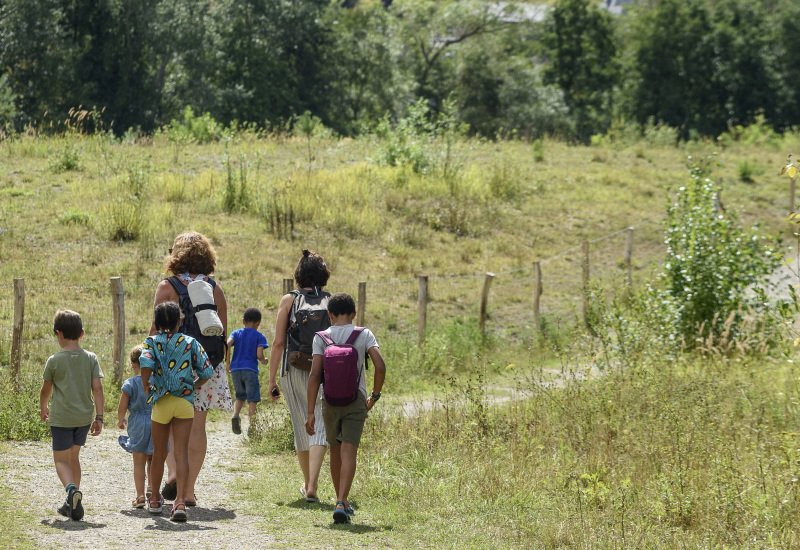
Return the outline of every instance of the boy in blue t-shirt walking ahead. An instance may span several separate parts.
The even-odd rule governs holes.
[[[259,363],[266,365],[267,361],[263,350],[269,346],[266,337],[257,330],[261,322],[261,312],[256,308],[251,307],[244,311],[242,322],[245,328],[234,330],[228,338],[226,356],[227,371],[231,374],[235,392],[235,401],[233,409],[232,426],[233,433],[241,434],[240,412],[246,400],[248,404],[248,412],[251,426],[256,413],[258,404],[261,400],[259,377]],[[229,351],[233,347],[232,359]]]

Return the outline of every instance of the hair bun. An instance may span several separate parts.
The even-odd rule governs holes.
[[[303,249],[302,253],[304,258],[310,257],[311,253],[308,249]]]

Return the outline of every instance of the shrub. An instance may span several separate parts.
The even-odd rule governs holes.
[[[58,221],[63,225],[68,225],[85,226],[89,225],[90,217],[87,213],[74,209],[70,209],[59,217]]]
[[[81,166],[82,155],[80,151],[75,145],[68,143],[57,153],[49,159],[48,167],[51,172],[58,173],[62,173],[68,171],[75,171],[80,170]]]
[[[652,288],[649,296],[650,304],[661,313],[664,328],[670,333],[671,338],[689,348],[695,348],[700,341],[708,342],[709,337],[714,341],[724,334],[729,338],[735,337],[741,327],[745,316],[736,314],[730,319],[732,313],[749,306],[754,315],[764,311],[764,302],[747,294],[748,287],[767,285],[767,277],[780,264],[780,257],[771,246],[766,246],[757,225],[746,232],[739,224],[737,214],[732,211],[723,212],[718,210],[718,195],[723,185],[713,183],[708,177],[707,162],[690,165],[690,182],[678,190],[677,201],[668,208],[665,240],[667,247],[667,258],[660,278],[665,285],[660,289]]]
[[[191,106],[186,106],[182,113],[182,120],[172,120],[166,130],[167,136],[170,142],[182,144],[189,143],[197,143],[202,144],[217,141],[223,137],[224,129],[223,125],[219,123],[207,112],[200,116],[196,116]]]
[[[759,170],[757,165],[745,159],[738,164],[738,171],[739,179],[743,182],[749,183],[753,182],[753,177]]]
[[[135,165],[129,167],[127,174],[117,180],[117,188],[114,200],[103,211],[104,223],[109,239],[116,241],[136,241],[143,235],[147,228],[146,208],[145,204],[150,186],[150,176],[149,171]]]

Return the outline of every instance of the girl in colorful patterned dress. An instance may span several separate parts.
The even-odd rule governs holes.
[[[144,508],[151,493],[150,485],[145,493],[145,479],[151,480],[150,469],[152,460],[153,446],[151,435],[151,405],[146,402],[148,396],[143,387],[139,359],[142,352],[142,345],[137,345],[131,349],[129,359],[131,368],[136,375],[124,381],[118,409],[118,428],[123,429],[127,426],[128,436],[122,435],[118,437],[119,445],[133,456],[133,463],[134,483],[137,495],[131,505],[135,508]],[[127,421],[124,417],[129,412]]]
[[[199,343],[193,338],[177,331],[181,321],[181,310],[176,302],[163,302],[156,306],[154,312],[154,325],[159,333],[146,339],[140,359],[143,390],[148,391],[148,403],[152,403],[151,428],[153,443],[153,459],[151,468],[153,493],[149,503],[149,513],[161,514],[164,498],[158,491],[163,475],[170,434],[172,429],[176,467],[177,494],[170,517],[171,521],[186,521],[187,517],[185,500],[189,470],[188,447],[194,416],[193,402],[196,390],[213,375],[213,368]],[[152,373],[152,388],[149,382]]]

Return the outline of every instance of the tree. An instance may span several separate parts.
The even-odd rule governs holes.
[[[331,30],[330,46],[323,51],[324,60],[321,64],[324,79],[328,84],[328,99],[323,118],[327,124],[342,134],[349,135],[355,133],[362,124],[370,125],[377,122],[386,112],[397,112],[399,104],[410,95],[406,87],[402,86],[397,69],[399,53],[396,40],[396,21],[378,1],[357,5],[351,9],[332,7],[327,10],[324,25]]]
[[[557,85],[563,92],[574,120],[579,139],[586,142],[592,134],[604,132],[610,123],[612,90],[617,83],[618,71],[617,53],[610,14],[588,0],[558,0],[547,21],[543,41],[548,62],[544,77],[545,83]]]
[[[403,68],[408,78],[413,79],[415,95],[430,100],[434,106],[441,106],[451,92],[454,75],[454,68],[448,56],[459,45],[478,36],[498,30],[501,24],[496,4],[480,0],[398,0],[391,5],[391,12],[399,19],[399,35],[406,51],[406,62]]]
[[[800,4],[794,0],[782,0],[769,19],[768,27],[774,29],[774,43],[777,47],[777,66],[779,83],[776,85],[778,94],[778,107],[777,120],[773,122],[779,128],[786,128],[800,124],[800,66],[797,57],[797,42],[800,35]]]
[[[637,121],[644,125],[650,118],[679,129],[682,137],[688,137],[691,129],[703,135],[716,135],[725,128],[725,89],[718,80],[715,65],[716,56],[713,38],[714,31],[705,2],[701,0],[657,0],[652,4],[643,3],[633,10],[630,31],[626,41],[630,48],[630,63],[627,69],[629,89],[626,103]]]
[[[725,91],[726,120],[717,123],[729,125],[746,125],[752,123],[756,115],[763,112],[768,123],[781,123],[778,119],[780,85],[778,79],[778,47],[762,3],[748,0],[721,0],[714,10],[714,43],[717,56],[716,71],[720,85]]]

